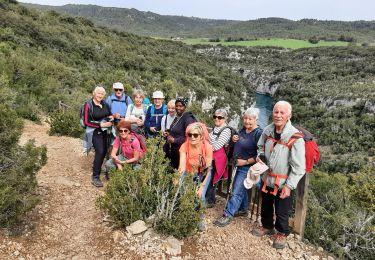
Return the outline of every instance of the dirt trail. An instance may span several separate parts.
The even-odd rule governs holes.
[[[39,187],[38,191],[41,196],[41,200],[37,207],[28,215],[22,234],[18,236],[10,236],[0,235],[0,259],[78,259],[153,259],[158,258],[169,259],[168,255],[160,254],[156,257],[147,253],[137,251],[140,245],[128,246],[114,241],[116,230],[103,220],[102,214],[95,206],[95,200],[105,190],[93,187],[90,182],[92,156],[87,157],[81,155],[81,140],[67,137],[48,136],[48,128],[46,124],[39,125],[26,121],[20,144],[24,143],[29,139],[35,139],[37,145],[46,144],[48,151],[48,163],[38,172],[37,177]],[[194,236],[184,241],[181,257],[185,259],[297,259],[320,259],[318,253],[312,248],[291,238],[286,249],[282,250],[273,249],[269,238],[259,238],[252,236],[249,232],[251,225],[248,218],[236,218],[234,222],[224,228],[218,228],[212,225],[212,221],[219,216],[224,206],[224,201],[220,199],[216,208],[207,210],[208,231]],[[320,256],[324,255],[319,251]]]

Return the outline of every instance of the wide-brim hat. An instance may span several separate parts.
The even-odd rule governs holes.
[[[245,188],[248,189],[252,188],[254,185],[260,181],[260,175],[255,175],[251,174],[250,170],[247,174],[247,178],[245,179],[243,183]]]

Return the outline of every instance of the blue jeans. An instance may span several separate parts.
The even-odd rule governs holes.
[[[250,167],[251,166],[241,166],[237,168],[236,175],[233,183],[232,190],[233,190],[227,205],[223,213],[227,216],[234,217],[235,213],[239,210],[248,210],[248,196],[247,189],[245,188],[243,183],[247,176],[247,173]]]
[[[207,175],[207,180],[203,188],[201,196],[201,200],[204,206],[205,206],[206,202],[204,201],[206,201],[205,196],[206,198],[206,193],[211,181],[212,175],[211,170]],[[194,174],[194,180],[197,182],[198,188],[201,183],[201,179],[200,181],[197,174]],[[189,173],[183,173],[181,176],[180,181],[183,182],[185,177]],[[203,179],[202,181],[204,181]]]
[[[116,165],[113,161],[113,159],[109,159],[106,163],[107,171],[109,171],[118,167]],[[127,158],[122,154],[120,154],[116,157],[120,160],[123,161],[123,160],[127,160],[129,158]],[[132,168],[136,170],[137,170],[141,167],[140,166],[137,162],[136,164],[132,163]]]

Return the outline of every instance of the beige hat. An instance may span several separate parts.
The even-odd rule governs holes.
[[[153,92],[153,94],[152,98],[165,98],[162,91],[157,91]]]
[[[260,179],[260,175],[269,169],[269,168],[266,164],[260,163],[258,162],[249,168],[249,170],[247,174],[247,178],[244,181],[244,185],[246,189],[250,189],[254,184],[258,183]]]
[[[117,82],[113,84],[113,89],[120,89],[124,90],[124,85],[122,83],[118,82]]]

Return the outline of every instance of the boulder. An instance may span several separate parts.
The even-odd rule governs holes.
[[[142,233],[147,230],[147,227],[144,221],[140,220],[133,222],[132,224],[127,227],[126,228],[126,229],[130,234],[135,235]]]

